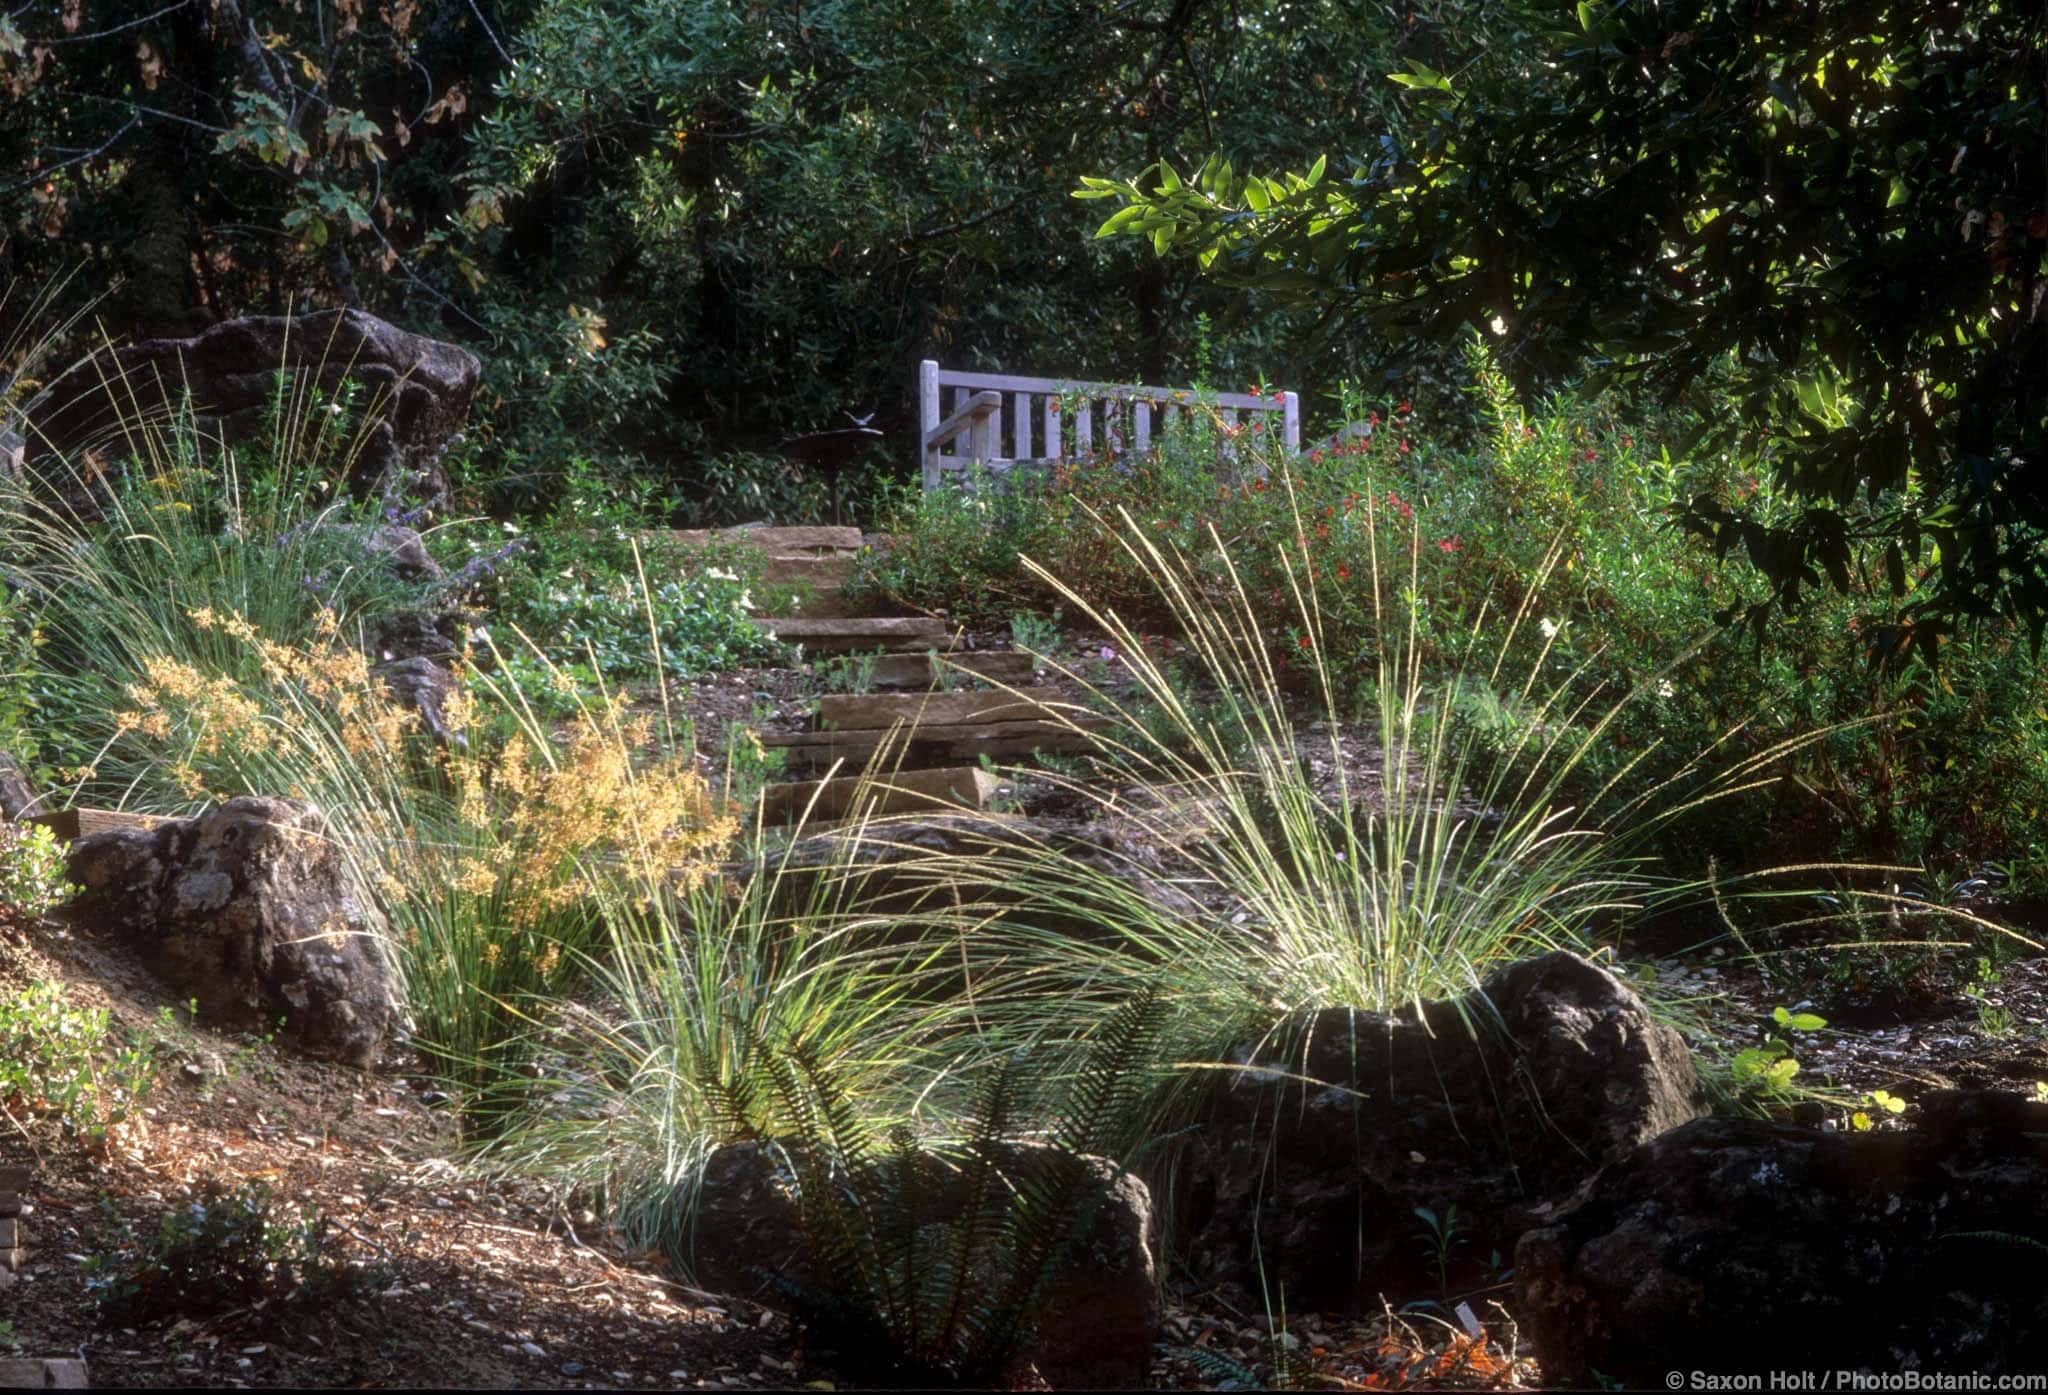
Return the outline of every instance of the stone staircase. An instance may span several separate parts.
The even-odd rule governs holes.
[[[1105,729],[1106,721],[1073,705],[1059,688],[1038,681],[1036,659],[1023,651],[967,651],[958,631],[935,617],[866,614],[843,594],[864,536],[854,527],[790,527],[675,533],[676,540],[695,546],[739,540],[764,549],[769,583],[802,583],[811,589],[799,616],[756,618],[762,633],[799,649],[807,658],[827,656],[844,662],[861,691],[824,695],[807,731],[762,734],[763,747],[785,751],[791,766],[823,771],[838,767],[832,777],[775,784],[764,793],[763,816],[778,823],[808,814],[813,822],[874,814],[913,814],[988,809],[999,787],[982,762],[1012,761],[1039,753],[1074,754],[1093,750],[1090,734]],[[1000,687],[963,687],[975,681]]]

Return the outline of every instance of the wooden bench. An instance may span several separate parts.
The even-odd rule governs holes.
[[[1130,452],[1142,454],[1195,411],[1213,411],[1225,427],[1237,426],[1241,414],[1278,434],[1289,454],[1299,454],[1299,404],[1295,393],[1198,393],[1193,390],[1063,380],[948,370],[927,359],[919,369],[920,436],[924,490],[964,481],[971,466],[979,464],[998,476],[1021,463],[1043,463],[1064,458]]]

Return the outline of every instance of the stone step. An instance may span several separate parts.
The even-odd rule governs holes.
[[[672,530],[644,535],[663,538],[681,545],[702,547],[720,543],[745,543],[759,548],[771,558],[791,558],[825,554],[858,552],[864,543],[860,528],[848,526],[783,526],[710,530]]]
[[[762,815],[768,823],[780,823],[804,816],[813,824],[867,812],[881,815],[941,811],[948,808],[985,809],[999,787],[997,777],[975,767],[952,767],[929,770],[895,772],[871,779],[847,778],[770,785],[762,794]]]
[[[932,656],[920,654],[888,654],[872,656],[874,668],[867,678],[873,688],[926,690],[940,683],[942,673],[957,677],[970,677],[1015,685],[1027,684],[1035,674],[1035,656],[1021,652],[1000,651],[977,654],[957,654],[936,662]]]
[[[854,557],[842,555],[819,556],[782,556],[769,558],[765,564],[762,579],[764,583],[774,585],[806,585],[819,590],[836,590],[842,588],[853,574]]]
[[[1023,721],[1053,723],[1081,711],[1057,689],[1047,688],[1037,697],[1028,692],[983,691],[867,694],[829,694],[820,698],[813,725],[820,730],[846,731],[886,729],[900,724],[922,728],[966,724],[994,724]]]
[[[38,1389],[91,1388],[85,1361],[75,1358],[0,1357],[0,1388],[19,1389]]]
[[[756,618],[751,622],[771,637],[793,645],[801,644],[809,652],[855,652],[881,650],[894,652],[947,651],[952,647],[954,631],[945,621],[926,617],[855,618],[807,617],[794,619]]]
[[[861,763],[883,750],[908,762],[1003,760],[1023,758],[1035,753],[1074,754],[1091,752],[1096,746],[1087,733],[1108,729],[1108,720],[1091,716],[1076,719],[1074,727],[1062,722],[1025,721],[924,726],[899,730],[861,730],[763,734],[759,739],[765,748],[786,750],[791,761],[814,767],[840,762]]]
[[[59,841],[69,842],[96,833],[123,828],[149,829],[164,821],[162,817],[121,811],[86,808],[73,808],[29,817],[23,821],[48,827]]]

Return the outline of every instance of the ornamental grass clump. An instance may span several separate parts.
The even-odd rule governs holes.
[[[361,891],[384,909],[406,983],[416,1046],[476,1102],[527,1063],[533,1002],[573,987],[608,905],[651,896],[664,885],[695,886],[738,830],[738,823],[694,766],[687,745],[658,738],[652,717],[631,715],[621,694],[584,702],[570,720],[552,725],[527,706],[515,687],[485,677],[455,685],[441,712],[446,742],[430,740],[416,711],[398,704],[357,651],[322,640],[296,649],[269,640],[238,615],[201,619],[202,630],[230,632],[259,655],[254,678],[240,682],[167,659],[151,662],[116,719],[119,756],[201,799],[260,792],[282,792],[321,807]]]
[[[630,847],[595,889],[599,931],[581,957],[588,992],[533,1026],[550,1074],[548,1093],[516,1100],[517,1113],[479,1158],[486,1170],[541,1177],[603,1206],[632,1243],[661,1248],[688,1269],[699,1185],[710,1154],[726,1142],[787,1139],[798,1127],[773,1081],[795,1053],[830,1074],[879,1128],[945,1118],[946,1081],[962,1051],[971,1051],[971,997],[956,993],[958,946],[918,933],[918,926],[879,898],[871,858],[887,838],[870,813],[830,831],[822,858],[803,855],[808,812],[791,835],[756,818],[716,877],[667,877],[648,849]]]
[[[561,999],[583,984],[601,956],[609,924],[683,888],[699,887],[738,832],[738,821],[695,768],[689,745],[657,734],[651,717],[632,715],[618,693],[582,703],[573,719],[553,725],[534,713],[514,687],[485,678],[455,718],[470,741],[439,753],[431,815],[416,820],[414,837],[391,843],[383,879],[407,889],[394,903],[393,922],[410,962],[417,1042],[462,1089],[472,1124],[488,1133],[524,1098],[539,1037]],[[498,730],[478,720],[479,708],[493,711]]]
[[[1287,600],[1276,609],[1247,592],[1237,552],[1212,532],[1201,555],[1163,541],[1128,516],[1100,521],[1152,579],[1174,638],[1152,640],[1041,566],[1026,564],[1082,621],[1107,635],[1122,682],[1066,671],[1117,724],[1086,780],[1067,780],[1072,795],[1124,829],[1123,847],[1146,850],[1081,862],[1022,837],[985,857],[957,859],[930,874],[969,898],[1006,896],[1017,904],[982,936],[984,1015],[1021,1040],[1070,1040],[1137,994],[1152,992],[1168,1009],[1169,1059],[1210,1066],[1315,1008],[1352,1007],[1387,1013],[1468,992],[1491,967],[1554,947],[1587,950],[1613,921],[1697,890],[1662,877],[1641,850],[1648,834],[1708,802],[1766,783],[1787,742],[1711,770],[1695,759],[1654,783],[1632,785],[1628,760],[1588,788],[1582,770],[1626,705],[1655,695],[1657,674],[1629,692],[1584,695],[1578,670],[1550,665],[1552,633],[1534,641],[1526,669],[1510,663],[1540,613],[1534,604],[1549,566],[1513,612],[1478,615],[1461,644],[1425,643],[1420,531],[1387,520],[1367,497],[1361,581],[1377,623],[1365,657],[1334,656],[1325,645],[1324,598],[1337,579],[1317,561],[1312,522],[1293,509],[1293,536],[1271,549]],[[1364,664],[1366,720],[1345,722],[1339,665]],[[1463,693],[1487,693],[1516,716],[1504,729],[1470,720]],[[1407,535],[1396,557],[1382,555],[1381,538]],[[1167,1095],[1178,1098],[1193,1077],[1183,1073]],[[1267,488],[1292,489],[1284,471]]]

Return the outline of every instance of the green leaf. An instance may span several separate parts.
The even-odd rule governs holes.
[[[1123,231],[1142,218],[1149,210],[1143,206],[1133,205],[1118,210],[1102,225],[1097,234],[1098,237],[1105,237]]]
[[[1406,61],[1410,72],[1389,74],[1390,80],[1406,87],[1450,92],[1452,88],[1448,78],[1417,60],[1411,59]]]
[[[1594,26],[1594,6],[1587,0],[1580,0],[1577,6],[1577,15],[1583,31],[1590,33]]]
[[[1909,191],[1902,177],[1894,176],[1890,183],[1890,188],[1885,208],[1890,209],[1906,202],[1909,196]]]

